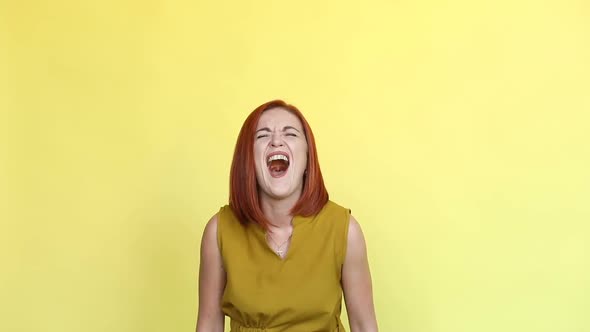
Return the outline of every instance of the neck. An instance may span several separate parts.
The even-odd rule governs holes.
[[[269,226],[278,228],[289,227],[291,223],[293,217],[290,212],[293,207],[296,203],[300,195],[295,195],[282,199],[276,199],[268,196],[264,194],[260,194],[260,202],[262,210],[265,216],[271,224]]]

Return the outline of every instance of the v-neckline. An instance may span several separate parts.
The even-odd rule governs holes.
[[[297,222],[299,217],[296,215],[292,217],[291,224],[292,230],[290,235],[287,241],[286,250],[284,256],[279,255],[278,252],[273,249],[271,245],[267,240],[268,233],[264,230],[264,241],[268,250],[270,250],[273,256],[274,256],[282,263],[286,262],[291,255],[293,247],[295,237],[295,233]]]
[[[292,220],[292,225],[293,229],[290,238],[290,242],[287,248],[286,254],[282,257],[277,254],[270,245],[267,240],[266,230],[258,224],[253,225],[259,235],[259,238],[266,250],[275,257],[278,262],[284,263],[292,257],[292,253],[295,246],[297,237],[296,232],[297,227],[307,221],[311,220],[314,217],[307,217],[295,215]]]

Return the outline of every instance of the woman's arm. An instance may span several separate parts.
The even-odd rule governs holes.
[[[349,226],[347,244],[347,248],[342,275],[342,283],[351,332],[376,332],[378,329],[373,301],[371,277],[368,262],[364,237],[360,226],[356,220],[351,215]]]
[[[201,245],[201,253],[199,275],[199,306],[196,332],[224,332],[224,316],[221,310],[221,300],[226,282],[226,275],[223,267],[221,255],[217,242],[217,227],[218,219],[216,214],[207,224],[203,233]]]

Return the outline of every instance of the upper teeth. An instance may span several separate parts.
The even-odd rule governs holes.
[[[280,154],[275,154],[277,155],[273,155],[268,158],[268,163],[269,163],[275,160],[284,160],[288,162],[289,161],[287,156]]]

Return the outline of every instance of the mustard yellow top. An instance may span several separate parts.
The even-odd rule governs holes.
[[[341,274],[346,248],[350,211],[329,200],[317,215],[309,217],[294,216],[293,221],[293,232],[289,249],[283,260],[267,244],[264,230],[257,223],[251,223],[245,226],[240,224],[229,206],[222,207],[218,215],[218,242],[227,276],[227,281],[222,300],[222,310],[231,320],[231,332],[253,332],[257,331],[276,332],[345,332],[340,319],[342,300]]]

